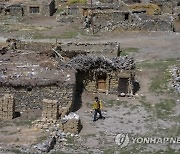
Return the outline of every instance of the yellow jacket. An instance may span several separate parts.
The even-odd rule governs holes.
[[[93,109],[102,109],[102,101],[100,99],[99,103],[95,101],[93,103]]]

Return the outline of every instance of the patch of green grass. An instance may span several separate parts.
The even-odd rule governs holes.
[[[140,102],[145,109],[145,110],[149,112],[152,111],[152,104],[151,103],[146,101],[146,100],[141,99]]]
[[[10,149],[10,151],[16,154],[25,154],[18,149],[14,148],[12,149]]]
[[[76,31],[66,31],[68,32],[63,32],[62,34],[51,36],[46,36],[42,34],[38,33],[37,33],[32,36],[34,40],[35,39],[68,39],[77,37],[78,34],[80,34]]]
[[[111,99],[110,100],[106,100],[104,104],[104,106],[109,107],[117,106],[124,105],[122,106],[127,107],[128,102],[127,101],[123,101]]]
[[[170,58],[169,59],[163,60],[153,61],[155,60],[149,61],[145,61],[138,63],[137,62],[137,67],[140,68],[157,69],[159,70],[159,69],[164,71],[165,70],[170,66],[174,65],[176,63],[176,59]]]
[[[1,131],[0,132],[0,133],[5,134],[9,133],[8,132],[7,130],[3,130]]]
[[[65,8],[61,7],[57,9],[55,13],[56,14],[60,14],[60,13],[65,11]]]
[[[166,99],[168,100],[163,100],[163,101],[157,104],[155,104],[156,114],[157,114],[157,118],[163,118],[161,119],[169,117],[173,112],[173,108],[176,106],[176,102],[172,99]]]
[[[17,126],[23,126],[27,125],[28,126],[32,126],[32,121],[36,120],[36,118],[31,118],[33,119],[20,120],[13,121],[13,123]]]
[[[65,32],[61,34],[61,37],[64,38],[73,38],[77,36],[78,34],[78,32],[74,31],[67,31],[69,32]]]
[[[38,143],[43,141],[47,139],[47,135],[43,135],[45,136],[41,136],[37,138],[37,141]]]
[[[169,91],[168,85],[169,79],[171,79],[171,75],[169,71],[168,70],[169,67],[174,65],[175,63],[176,65],[176,59],[166,59],[168,60],[151,61],[145,61],[137,64],[138,69],[139,68],[150,69],[148,70],[155,74],[151,79],[151,81],[149,87],[149,91],[158,94],[160,94],[164,93],[169,92]]]
[[[9,123],[2,120],[0,120],[0,129],[6,127],[11,126],[13,125]]]
[[[176,150],[169,147],[168,148],[164,150],[160,150],[156,152],[153,153],[155,154],[179,154],[179,153],[178,149],[176,152]]]
[[[114,154],[116,150],[114,147],[108,147],[108,149],[105,149],[103,152],[103,154]]]
[[[65,152],[59,151],[55,151],[53,152],[49,153],[51,154],[65,154]]]
[[[139,52],[139,49],[137,48],[121,48],[122,53],[121,51],[120,55],[123,56],[125,56],[130,54],[131,53],[135,53]]]
[[[97,135],[95,134],[88,134],[83,136],[85,138],[95,137]]]
[[[75,145],[75,141],[74,137],[73,137],[69,135],[70,136],[67,136],[66,140],[67,138],[67,143],[70,144]]]
[[[18,133],[18,131],[13,131],[15,132],[11,132],[7,135],[13,135]]]
[[[165,129],[159,128],[158,128],[157,132],[159,137],[160,136],[164,137],[165,136],[171,138],[172,137],[176,137],[180,135],[180,129],[178,124],[177,124],[175,125],[174,125],[170,128]]]
[[[163,93],[167,91],[168,87],[168,81],[171,77],[171,75],[167,70],[164,72],[159,72],[159,75],[156,76],[151,78],[151,83],[149,89],[150,92],[159,93]]]
[[[67,3],[67,4],[71,5],[72,4],[78,3],[81,4],[85,4],[86,2],[86,0],[68,0]]]

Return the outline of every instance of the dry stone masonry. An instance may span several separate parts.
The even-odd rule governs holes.
[[[179,93],[180,93],[180,69],[177,67],[173,67],[170,71],[172,77],[171,82],[171,86],[174,90],[175,89],[176,92]]]
[[[14,99],[13,95],[9,94],[5,94],[4,96],[0,98],[0,118],[5,119],[13,119],[15,115],[15,106]]]
[[[53,100],[43,99],[43,108],[42,117],[45,118],[49,118],[47,119],[53,118],[51,119],[57,120],[59,117],[59,110],[58,101],[57,100]]]
[[[76,114],[71,112],[70,114],[65,116],[62,120],[63,131],[66,133],[71,132],[69,133],[78,134],[80,132],[81,128],[81,124],[79,116]]]

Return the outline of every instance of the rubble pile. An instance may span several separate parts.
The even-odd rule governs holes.
[[[34,123],[32,123],[34,127],[35,128],[36,128],[49,131],[49,129],[51,129],[53,127],[59,127],[59,124],[57,124],[57,120],[44,118],[39,119],[32,122]]]
[[[27,153],[47,153],[51,151],[52,149],[52,151],[56,151],[58,146],[58,150],[63,147],[63,145],[67,144],[67,138],[70,134],[71,137],[76,137],[79,135],[76,135],[68,133],[64,133],[63,131],[59,130],[54,130],[54,131],[50,133],[50,134],[47,138],[46,140],[31,147],[29,149],[27,148],[22,149],[21,151]]]
[[[47,139],[41,143],[39,143],[35,145],[29,149],[32,153],[46,153],[53,149],[54,147],[57,143],[60,144],[68,139],[66,139],[66,138],[68,134],[72,136],[77,136],[81,129],[80,117],[76,114],[71,112],[70,114],[65,116],[60,120],[56,120],[44,118],[37,120],[33,122],[35,128],[43,129],[44,130],[48,132],[51,132]],[[29,152],[27,150],[26,148],[26,152]],[[24,151],[23,149],[22,151]]]
[[[0,99],[0,118],[5,119],[13,119],[15,115],[15,106],[14,99],[13,95],[7,94],[6,94],[1,98]]]
[[[180,92],[180,71],[178,67],[173,67],[175,68],[172,68],[170,72],[171,72],[172,78],[171,85],[179,94]]]
[[[61,120],[56,120],[52,118],[44,118],[44,117],[33,122],[33,126],[36,128],[48,131],[51,131],[55,129],[56,130],[60,130],[67,133],[78,134],[80,131],[82,126],[81,125],[80,117],[76,114],[71,112],[69,115],[65,115]]]
[[[57,120],[59,117],[59,107],[58,102],[57,100],[53,100],[43,99],[43,108],[42,117],[44,118],[51,119],[51,118],[55,120]]]
[[[33,149],[35,150],[34,153],[36,151],[38,153],[46,153],[51,152],[49,151],[53,149],[55,144],[56,144],[56,138],[53,136],[51,136],[49,137],[42,143],[40,143],[34,146]]]
[[[66,116],[62,119],[62,123],[64,132],[67,132],[65,133],[69,132],[74,134],[78,134],[80,132],[81,128],[81,124],[79,116],[76,114],[71,112],[70,114]]]
[[[123,69],[128,70],[134,69],[135,65],[134,59],[131,57],[126,56],[124,57],[117,57],[109,59],[103,56],[98,56],[100,57],[90,55],[86,56],[82,55],[80,55],[67,62],[66,65],[67,67],[70,66],[79,71],[83,71],[86,72],[90,70],[96,69],[97,70],[106,72],[109,71],[115,70],[115,71]]]

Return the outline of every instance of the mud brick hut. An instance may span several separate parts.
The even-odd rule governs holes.
[[[135,70],[134,72],[135,66],[134,59],[130,57],[118,57],[112,58],[110,59],[103,56],[95,57],[97,56],[88,55],[86,56],[80,55],[76,57],[75,57],[68,62],[67,65],[72,67],[78,71],[76,75],[76,83],[78,87],[82,87],[86,89],[87,91],[92,92],[103,92],[112,94],[123,95],[132,95],[134,92],[134,84]]]
[[[29,109],[42,109],[43,99],[58,100],[59,111],[59,115],[63,114],[63,115],[71,111],[74,100],[75,75],[74,71],[70,70],[65,71],[58,67],[58,62],[54,58],[44,54],[27,50],[8,50],[5,54],[1,55],[0,60],[0,93],[3,97],[6,94],[10,94],[14,96],[15,107],[16,111],[21,111]]]

